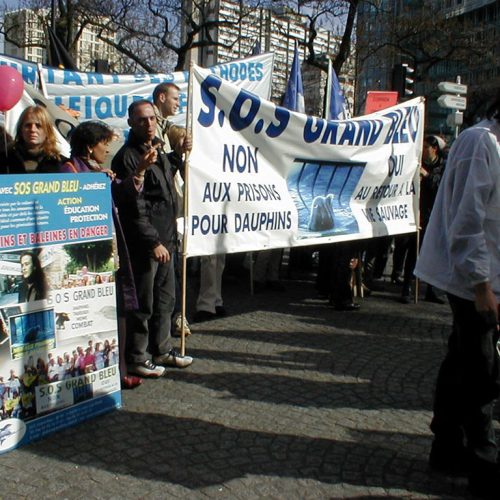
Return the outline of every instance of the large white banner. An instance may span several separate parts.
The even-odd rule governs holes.
[[[187,251],[189,256],[227,253],[359,239],[416,231],[418,214],[419,166],[422,149],[424,117],[424,105],[422,97],[371,115],[343,121],[330,121],[289,111],[240,88],[199,67],[195,67],[193,81],[193,149],[190,159],[188,196],[189,206],[187,221]]]
[[[41,75],[49,98],[57,105],[63,105],[81,113],[80,120],[102,120],[111,126],[124,131],[128,129],[127,120],[127,108],[135,99],[152,99],[152,93],[157,84],[164,82],[172,82],[180,87],[180,106],[179,113],[173,120],[184,125],[187,99],[188,72],[176,72],[169,74],[114,74],[86,73],[63,70],[42,66]],[[265,98],[270,98],[273,62],[273,53],[269,53],[220,64],[209,69],[211,73],[244,88]],[[36,87],[38,83],[37,66],[33,63],[2,55],[0,55],[0,65],[7,64],[16,68],[22,74],[24,81]]]

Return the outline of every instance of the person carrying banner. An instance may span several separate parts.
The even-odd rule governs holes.
[[[212,319],[225,314],[222,300],[221,287],[222,275],[225,264],[225,255],[201,257],[200,266],[200,289],[196,306],[197,312],[193,321],[197,322]],[[192,146],[191,138],[188,133],[181,146],[182,150],[174,148],[169,132],[173,125],[167,118],[175,115],[179,108],[179,88],[173,83],[158,84],[153,93],[157,123],[157,136],[161,138],[173,153],[171,159],[175,165],[180,154],[191,150]],[[174,326],[181,326],[179,295],[178,293],[173,316]],[[182,189],[180,183],[179,175],[176,175],[176,191],[182,200]],[[185,333],[190,334],[189,326]],[[178,331],[179,327],[174,329]]]
[[[164,141],[164,145],[163,147],[166,153],[171,153],[174,149],[169,140],[168,134],[170,127],[174,124],[169,119],[169,117],[174,116],[177,112],[179,108],[179,97],[180,89],[175,83],[161,83],[154,88],[153,95],[153,101],[156,120],[156,136]]]
[[[173,83],[161,83],[154,88],[153,95],[153,101],[157,124],[157,137],[164,142],[163,147],[166,153],[171,153],[171,159],[178,169],[174,177],[175,190],[177,198],[177,217],[183,217],[183,196],[184,184],[181,173],[183,172],[183,155],[192,149],[192,141],[185,128],[174,125],[168,118],[175,115],[179,108],[179,87]],[[182,331],[182,320],[181,301],[182,295],[181,276],[182,262],[178,250],[173,256],[174,264],[176,292],[174,308],[171,321],[172,335],[181,337]],[[186,336],[191,334],[188,322],[184,317],[184,331]]]
[[[52,127],[48,113],[42,106],[29,106],[23,110],[17,123],[14,143],[8,149],[7,154],[0,154],[0,173],[7,174],[42,173],[57,173],[62,160],[63,160],[57,146],[56,136]]]
[[[496,100],[488,110],[486,119],[461,133],[450,150],[446,168],[437,195],[415,271],[416,275],[426,282],[446,291],[453,316],[453,329],[448,342],[448,351],[438,374],[431,427],[434,437],[429,462],[432,469],[458,475],[467,474],[472,492],[485,498],[497,498],[500,491],[500,470],[497,462],[498,452],[492,420],[493,405],[500,392],[500,358],[498,349],[499,331],[500,267],[500,91],[498,88]]]
[[[131,127],[127,141],[112,159],[112,169],[120,180],[133,175],[142,186],[138,197],[118,203],[118,207],[131,260],[139,305],[138,310],[127,312],[127,346],[126,353],[129,371],[142,377],[161,377],[165,371],[164,365],[187,367],[194,361],[190,356],[182,356],[172,347],[170,329],[175,297],[175,282],[172,256],[177,249],[176,204],[173,182],[175,168],[162,148],[162,141],[156,137],[156,119],[153,104],[145,100],[132,102],[128,110],[128,122]]]

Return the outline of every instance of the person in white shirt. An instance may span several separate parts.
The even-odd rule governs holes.
[[[500,275],[500,88],[496,100],[488,110],[486,119],[461,133],[451,148],[445,170],[414,273],[421,279],[447,292],[453,316],[453,329],[448,344],[448,351],[438,374],[434,403],[434,412],[431,428],[434,438],[429,461],[431,468],[443,472],[469,476],[469,487],[474,494],[487,498],[498,498],[500,490],[500,471],[497,462],[497,446],[492,421],[493,404],[500,393],[499,327]]]

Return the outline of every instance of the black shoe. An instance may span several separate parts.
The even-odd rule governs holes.
[[[217,314],[206,311],[201,310],[196,312],[194,317],[193,319],[193,323],[197,323],[202,322],[209,321],[217,318]]]
[[[216,306],[215,309],[215,315],[218,317],[223,317],[227,315],[227,312],[224,306]]]
[[[398,276],[392,276],[391,279],[391,283],[398,285],[403,285],[403,280]]]
[[[470,467],[470,459],[469,454],[464,446],[457,446],[450,448],[442,445],[434,440],[429,457],[429,467],[432,471],[449,476],[460,477],[465,477],[468,475]]]
[[[335,304],[335,303],[332,304],[335,310],[338,311],[355,311],[360,309],[360,304],[352,302],[353,303],[339,303]]]

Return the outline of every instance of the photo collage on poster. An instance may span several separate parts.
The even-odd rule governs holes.
[[[88,242],[79,237],[69,242],[65,237],[71,233],[71,218],[66,221],[70,228],[52,228],[49,220],[46,230],[30,234],[28,224],[17,224],[35,245],[10,245],[18,248],[5,250],[5,244],[0,247],[0,408],[0,453],[17,445],[25,433],[24,443],[75,422],[75,416],[67,414],[68,424],[64,424],[65,416],[55,419],[52,426],[44,423],[43,432],[36,425],[37,419],[69,410],[81,403],[94,404],[97,413],[104,411],[102,405],[115,407],[120,405],[119,390],[118,350],[115,285],[114,280],[115,260],[110,212],[98,193],[95,201],[84,203],[85,197],[74,198],[83,206],[99,207],[100,219],[99,239],[92,238],[92,229],[77,230],[79,235],[89,235]],[[0,240],[19,243],[25,240],[14,232],[14,239],[8,240],[7,230],[13,227],[15,201],[0,201]],[[36,219],[42,212],[43,202],[37,199],[36,212],[23,214],[25,220]],[[95,403],[100,397],[113,395],[107,403]],[[93,416],[91,406],[84,412],[78,411],[87,418]],[[60,199],[47,200],[45,206],[60,203]],[[48,238],[60,240],[46,245]],[[16,176],[0,176],[0,181]],[[48,209],[56,221],[57,214]]]

